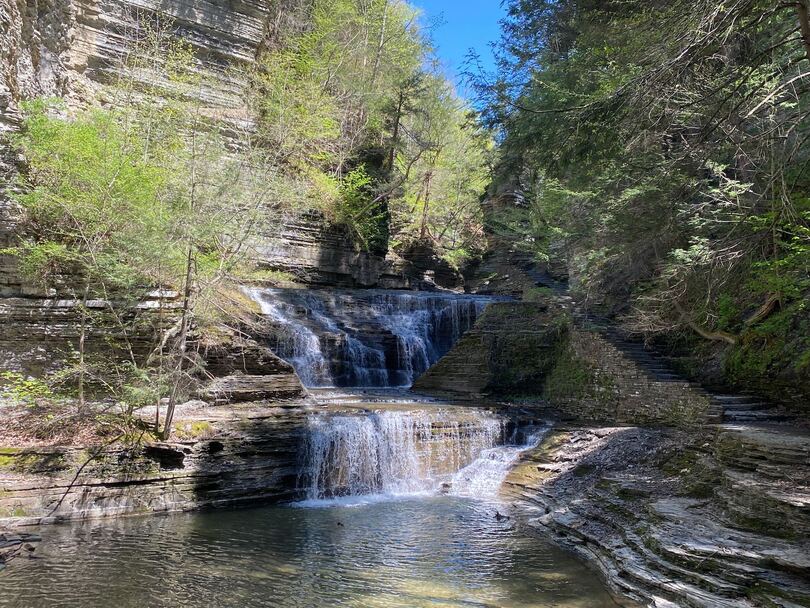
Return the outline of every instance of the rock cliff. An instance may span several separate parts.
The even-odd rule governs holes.
[[[144,23],[164,20],[177,36],[190,44],[195,54],[195,69],[200,73],[205,104],[227,124],[236,124],[243,129],[252,129],[252,117],[245,103],[248,81],[244,75],[265,48],[273,45],[284,21],[293,18],[301,1],[279,3],[273,0],[236,0],[225,4],[204,0],[51,0],[44,1],[0,0],[0,219],[0,249],[14,246],[21,230],[19,210],[7,196],[24,162],[10,146],[7,135],[20,126],[20,105],[26,100],[42,96],[63,96],[71,108],[114,103],[104,87],[121,73],[124,58]],[[354,287],[412,288],[461,287],[461,275],[423,251],[411,252],[413,261],[393,254],[382,256],[358,250],[346,231],[331,225],[316,212],[304,212],[286,220],[260,238],[258,266],[282,272],[307,285]],[[46,367],[56,353],[75,348],[78,320],[73,293],[46,292],[21,278],[14,256],[0,254],[0,323],[5,328],[0,338],[0,359],[5,367],[35,373]]]

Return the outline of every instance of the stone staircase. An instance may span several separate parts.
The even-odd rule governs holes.
[[[705,387],[698,383],[690,381],[672,367],[667,357],[654,349],[647,347],[640,339],[630,336],[609,319],[578,309],[568,295],[568,286],[563,282],[555,280],[545,272],[530,269],[525,272],[536,282],[537,286],[547,288],[558,297],[563,299],[566,307],[570,309],[575,322],[586,329],[596,332],[635,364],[653,380],[660,382],[670,382],[690,385],[692,389],[704,393],[711,400],[714,422],[737,424],[742,423],[749,424],[756,423],[769,424],[791,422],[794,418],[782,409],[762,398],[751,394],[725,394]]]
[[[575,314],[574,318],[588,329],[595,331],[635,364],[652,379],[659,382],[688,383],[692,389],[703,393],[711,400],[716,422],[729,423],[778,423],[787,422],[794,419],[782,409],[757,396],[749,394],[727,394],[714,391],[688,379],[672,367],[667,358],[656,350],[649,348],[642,342],[629,336],[606,319],[590,314]]]

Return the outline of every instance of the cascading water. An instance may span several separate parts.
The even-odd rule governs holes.
[[[352,501],[360,497],[407,496],[444,492],[476,497],[493,497],[512,463],[527,446],[510,441],[508,419],[486,410],[409,400],[396,393],[396,404],[380,408],[379,395],[363,395],[361,401],[350,402],[355,397],[345,391],[338,395],[320,395],[337,407],[366,410],[358,413],[323,413],[310,415],[297,483],[307,505]],[[294,366],[303,383],[310,388],[339,387],[405,387],[442,357],[473,324],[492,298],[452,294],[370,290],[312,290],[251,288],[246,291],[259,305],[271,329],[268,333],[271,349]]]
[[[376,495],[399,496],[435,492],[457,472],[473,462],[480,454],[493,449],[504,441],[507,426],[505,420],[489,412],[469,410],[454,412],[439,409],[410,411],[382,411],[364,415],[312,415],[309,421],[309,431],[298,483],[310,502],[338,497]]]
[[[471,328],[486,305],[493,298],[452,294],[377,290],[334,291],[320,290],[249,288],[247,292],[261,307],[263,314],[273,328],[270,346],[277,354],[291,363],[306,387],[407,387],[451,348],[464,332]]]
[[[525,439],[519,443],[513,443],[483,450],[478,457],[472,463],[458,471],[453,477],[450,488],[450,494],[476,498],[494,497],[509,471],[522,453],[538,445],[551,427],[546,426],[526,435]]]

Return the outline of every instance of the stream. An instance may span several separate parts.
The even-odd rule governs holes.
[[[4,574],[0,606],[17,608],[110,607],[192,608],[197,607],[400,607],[425,606],[526,608],[546,606],[596,608],[615,606],[597,576],[578,561],[545,540],[519,534],[511,520],[495,520],[497,505],[459,497],[435,496],[317,508],[276,507],[138,518],[55,526],[42,530],[44,541],[36,559],[19,559]]]
[[[293,504],[68,524],[40,528],[43,539],[34,559],[18,559],[3,574],[2,587],[16,592],[0,594],[0,607],[26,608],[135,606],[186,608],[207,606],[262,607],[401,607],[426,606],[513,608],[547,607],[596,608],[616,606],[599,577],[578,560],[541,537],[523,531],[499,499],[500,486],[520,453],[537,445],[550,427],[542,421],[517,422],[496,408],[464,406],[414,395],[398,387],[406,386],[450,348],[483,310],[487,299],[433,294],[264,290],[251,293],[279,332],[273,348],[292,363],[321,406],[308,415],[299,457],[297,489],[300,500]],[[376,386],[375,390],[320,388],[337,386]]]

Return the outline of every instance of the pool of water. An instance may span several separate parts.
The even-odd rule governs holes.
[[[324,607],[480,607],[497,608],[560,607],[616,607],[598,577],[573,557],[544,540],[521,533],[511,519],[496,519],[498,505],[459,497],[440,496],[393,500],[371,500],[321,508],[273,507],[114,520],[41,528],[43,539],[34,559],[19,558],[0,574],[0,606],[18,608],[93,607],[206,608],[229,607],[317,608]]]

